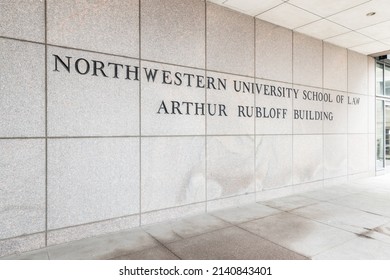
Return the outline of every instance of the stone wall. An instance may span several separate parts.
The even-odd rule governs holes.
[[[29,1],[2,1],[0,14],[0,256],[180,217],[338,184],[375,173],[375,64],[374,59],[200,0],[136,0],[120,1],[33,0]]]

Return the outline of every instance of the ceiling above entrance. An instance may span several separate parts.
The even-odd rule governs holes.
[[[370,55],[390,52],[390,0],[287,0],[207,0],[226,7],[287,28],[325,41],[340,46],[365,54]]]

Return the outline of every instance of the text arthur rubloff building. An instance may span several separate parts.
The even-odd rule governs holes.
[[[2,1],[0,18],[0,256],[195,214],[342,183],[360,177],[375,175],[375,59],[205,1],[189,0],[71,1]]]

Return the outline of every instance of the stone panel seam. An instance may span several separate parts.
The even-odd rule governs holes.
[[[47,56],[48,56],[47,35],[47,0],[45,0],[44,3],[44,10],[45,32],[45,246],[47,246],[48,242],[48,137],[47,139],[48,133],[48,72],[47,65],[48,61]]]

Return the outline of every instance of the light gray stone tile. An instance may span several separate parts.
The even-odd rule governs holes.
[[[224,220],[230,223],[237,224],[246,222],[262,218],[279,213],[280,211],[276,209],[271,208],[267,206],[256,203],[245,205],[238,207],[225,209],[213,212],[211,214]]]
[[[141,224],[146,225],[153,224],[165,221],[168,219],[176,219],[188,216],[192,216],[204,213],[206,208],[206,202],[200,202],[202,203],[197,203],[181,206],[165,209],[159,210],[143,213],[141,213]]]
[[[28,137],[45,136],[45,47],[41,45],[0,38],[0,65],[4,71],[0,77],[1,90],[0,105],[0,117],[1,121],[0,130],[0,137]]]
[[[48,226],[50,230],[131,215],[139,212],[139,138],[101,138],[99,139],[49,139],[48,144]]]
[[[348,100],[348,96],[346,92],[342,92],[329,90],[324,91],[329,94],[331,102],[323,102],[323,112],[331,112],[333,119],[323,119],[323,133],[348,133],[348,106],[347,104]]]
[[[371,171],[373,175],[371,176],[375,176],[376,168],[376,135],[374,134],[369,134],[368,137],[368,168],[370,173]]]
[[[207,90],[207,103],[212,104],[208,106],[207,122],[207,134],[217,135],[254,134],[254,117],[255,113],[254,106],[254,94],[248,91],[247,85],[252,90],[254,79],[224,74],[215,73],[209,71],[207,75],[212,77],[216,80],[226,81],[226,91],[221,87],[215,86],[216,89],[211,88]]]
[[[259,191],[266,189],[284,187],[292,184],[292,135],[278,135],[274,136],[256,136],[256,190]]]
[[[199,215],[181,219],[143,227],[143,229],[151,235],[158,240],[163,243],[171,243],[171,242],[195,236],[231,226],[231,225],[218,218],[208,214],[201,214]]]
[[[182,76],[183,73],[200,76],[202,80],[202,85],[205,85],[205,71],[148,62],[142,62],[142,74],[150,71],[154,74],[153,69],[157,69],[155,81],[148,80],[146,75],[142,75],[141,90],[141,108],[142,116],[141,131],[142,135],[205,135],[205,116],[207,108],[205,104],[205,89],[197,87],[198,83],[196,78],[192,78],[190,88],[188,85],[188,79]],[[180,73],[180,80],[175,78],[176,73]],[[203,109],[195,109],[198,107],[202,108],[203,105]]]
[[[287,213],[283,213],[253,221],[240,225],[239,226],[253,233],[291,250],[309,257],[336,246],[356,237],[354,234],[319,223],[294,215]],[[291,229],[294,229],[294,234],[291,234]]]
[[[354,174],[366,172],[368,171],[368,138],[367,134],[349,134],[348,137],[348,174]]]
[[[113,260],[176,260],[180,259],[163,246],[159,246],[152,248],[141,251],[127,255],[122,256],[113,258]]]
[[[357,193],[353,194],[340,198],[331,200],[330,202],[336,204],[345,206],[356,209],[388,217],[390,217],[390,206],[387,199],[383,199],[383,195],[379,194],[375,196],[370,195],[366,193]]]
[[[304,193],[322,189],[323,187],[323,180],[319,180],[321,181],[316,181],[312,182],[297,184],[292,186],[293,190],[293,194],[297,194],[299,195]]]
[[[315,181],[323,179],[323,139],[322,135],[293,135],[293,183],[297,184]]]
[[[353,192],[349,191],[343,191],[339,189],[341,188],[323,188],[315,190],[304,192],[301,194],[302,196],[314,199],[321,201],[334,201],[332,200],[338,199],[345,196],[351,195]]]
[[[89,238],[60,245],[49,247],[47,249],[49,254],[49,258],[55,260],[85,260],[110,259],[121,256],[127,255],[150,248],[157,246],[159,243],[142,230],[138,229],[137,230],[125,231],[92,238]]]
[[[328,115],[320,115],[323,110],[323,103],[322,99],[324,95],[322,89],[318,88],[307,87],[294,85],[294,89],[299,91],[296,98],[294,98],[293,103],[293,134],[321,134],[323,131],[323,123]]]
[[[293,32],[293,83],[298,84],[318,87],[322,87],[322,41],[307,36],[299,33]]]
[[[292,91],[292,85],[290,84],[256,79],[256,83],[262,87],[261,93],[255,95],[256,103],[256,107],[260,107],[261,117],[256,117],[256,134],[292,134],[292,100],[294,95]]]
[[[294,210],[291,213],[313,220],[348,231],[359,234],[365,233],[368,230],[374,229],[374,228],[389,222],[389,218],[381,216],[368,213],[367,212],[346,207],[325,202],[313,205],[312,205]]]
[[[0,35],[3,36],[27,40],[39,42],[44,42],[45,30],[45,5],[44,1],[38,0],[21,0],[17,1],[1,1],[0,18],[1,18],[0,31]]]
[[[294,194],[294,186],[289,186],[285,187],[272,189],[269,189],[263,190],[259,192],[256,192],[256,201],[262,202],[283,197],[289,196]]]
[[[137,81],[134,73],[127,74],[127,64],[132,72],[139,66],[137,60],[130,59],[53,47],[48,47],[48,136],[96,136],[139,135],[139,81]],[[71,57],[69,74],[56,55],[67,65],[68,61],[67,56]],[[117,74],[114,66],[108,63],[118,63],[124,67],[117,66]],[[77,68],[82,73],[86,72],[85,75],[77,74]],[[103,66],[102,71],[94,69]]]
[[[142,212],[145,212],[167,208],[180,206],[205,201],[205,137],[155,137],[151,138],[141,138],[141,148],[142,152],[141,157],[141,172]]]
[[[349,101],[348,108],[348,133],[368,133],[368,121],[369,117],[368,112],[368,98],[367,96],[349,93],[348,96]],[[353,102],[360,102],[354,106]]]
[[[368,69],[367,56],[350,50],[348,50],[348,91],[354,93],[364,94],[368,94],[367,90],[368,88]]]
[[[348,171],[347,169],[348,157],[348,138],[346,134],[341,134],[337,135],[323,135],[324,147],[324,177],[325,179],[337,177],[341,177],[347,175]]]
[[[2,240],[0,240],[0,257],[11,255],[18,253],[26,252],[27,251],[39,249],[45,247],[45,233],[36,233],[38,234],[28,235],[22,236],[14,238]]]
[[[175,242],[167,245],[170,250],[182,259],[193,259],[198,260],[202,259],[217,260],[231,260],[235,259],[240,260],[256,260],[263,259],[267,260],[276,259],[306,259],[302,256],[257,236],[235,227],[231,227],[202,235],[196,237]]]
[[[257,19],[256,20],[256,77],[292,83],[292,31],[288,29]]]
[[[45,230],[45,140],[30,139],[28,140],[0,140],[0,195],[1,199],[0,210],[0,239],[2,239],[39,232]]]
[[[284,211],[289,211],[298,208],[318,203],[318,201],[317,200],[298,195],[291,195],[293,196],[289,196],[271,200],[262,202],[261,204]]]
[[[134,215],[132,216],[119,218],[105,221],[66,228],[50,231],[48,231],[47,236],[47,245],[50,246],[72,241],[78,240],[99,235],[126,230],[136,227],[140,226],[139,219],[139,215]]]
[[[252,76],[254,75],[254,18],[211,3],[206,3],[207,7],[207,69],[237,74]]]
[[[47,37],[48,43],[58,45],[121,55],[135,57],[139,57],[139,0],[122,1],[120,0],[106,1],[102,0],[94,1],[63,0],[63,1],[47,0]]]
[[[328,179],[324,179],[324,183],[323,181],[324,187],[329,187],[336,186],[347,183],[348,181],[348,176],[343,176],[341,177],[332,178]]]
[[[342,91],[347,91],[347,84],[348,80],[347,78],[348,64],[348,60],[347,49],[325,42],[323,46],[323,51],[324,63],[323,68],[324,73],[323,84],[324,88],[337,90]]]
[[[231,207],[237,207],[241,205],[245,205],[256,202],[256,194],[254,193],[247,193],[245,194],[239,195],[231,197],[224,198],[212,200],[207,201],[207,211],[214,211]]]
[[[368,95],[371,96],[375,96],[376,86],[376,78],[375,74],[376,70],[376,63],[375,58],[368,56],[367,55],[368,63]]]
[[[321,253],[313,257],[313,259],[318,260],[388,260],[390,257],[390,245],[383,242],[368,238],[364,237],[358,237],[346,243]]]
[[[376,126],[376,101],[375,97],[368,96],[368,133],[370,133],[375,134]],[[364,107],[364,104],[363,105]]]
[[[207,198],[210,200],[239,195],[248,193],[255,192],[254,171],[254,137],[250,136],[211,136],[207,138]]]
[[[158,1],[148,0],[141,0],[141,39],[142,58],[152,60],[202,68],[205,68],[205,2],[197,0],[187,0],[183,1],[179,0]]]
[[[15,254],[10,256],[7,256],[3,258],[0,258],[0,260],[49,260],[48,254],[46,249],[39,249],[41,250],[36,250],[31,252]]]

